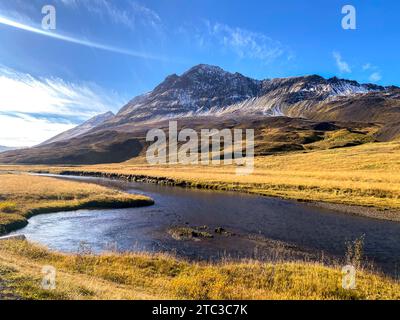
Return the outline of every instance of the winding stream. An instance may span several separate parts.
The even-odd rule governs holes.
[[[160,251],[175,252],[179,255],[192,259],[216,259],[227,256],[237,258],[261,256],[260,247],[270,251],[270,246],[257,240],[260,238],[271,239],[294,245],[297,251],[321,255],[321,252],[337,257],[343,257],[346,250],[346,241],[365,235],[364,253],[366,258],[384,271],[397,276],[400,270],[400,223],[372,219],[344,214],[291,201],[230,192],[198,190],[152,184],[129,182],[98,178],[64,176],[59,178],[94,183],[150,196],[156,201],[154,206],[140,208],[111,210],[83,210],[35,216],[29,220],[29,225],[15,233],[24,233],[29,240],[43,244],[52,249],[65,252],[78,252],[84,243],[94,251],[99,252],[116,248],[120,251]],[[216,235],[211,239],[179,241],[172,238],[167,231],[171,226],[205,226],[213,233],[215,228],[221,227],[235,234],[235,236]]]

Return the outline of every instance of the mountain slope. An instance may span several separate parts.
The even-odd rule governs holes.
[[[146,121],[156,121],[164,119],[183,115],[190,116],[206,112],[216,106],[220,107],[227,106],[240,102],[258,95],[262,87],[262,81],[254,80],[237,73],[233,74],[225,71],[219,67],[204,65],[198,65],[185,72],[182,76],[172,75],[168,76],[162,83],[149,93],[137,97],[132,100],[117,113],[116,117],[107,123],[109,125],[123,124],[132,121],[136,123]]]
[[[17,148],[2,146],[0,146],[0,152],[3,152],[17,149]]]
[[[0,162],[13,163],[100,163],[124,161],[142,153],[147,144],[145,140],[146,132],[154,128],[168,128],[168,119],[179,119],[179,127],[187,127],[196,129],[207,128],[253,128],[256,132],[256,154],[286,151],[349,146],[372,141],[387,141],[400,137],[400,89],[396,87],[385,87],[336,78],[326,79],[317,75],[277,79],[255,80],[236,73],[229,73],[218,67],[205,65],[198,65],[179,76],[174,74],[168,77],[152,91],[133,99],[114,116],[110,114],[96,123],[85,124],[50,140],[36,148],[7,152],[0,154]]]
[[[300,77],[265,80],[261,81],[248,78],[238,73],[233,74],[225,71],[218,67],[203,65],[199,65],[192,68],[180,76],[174,75],[168,76],[162,83],[149,93],[136,97],[120,110],[112,120],[106,122],[104,127],[117,126],[134,121],[136,123],[140,122],[157,121],[164,119],[180,117],[211,115],[215,116],[226,115],[249,115],[290,116],[301,117],[302,113],[310,110],[322,101],[331,101],[337,98],[344,97],[352,98],[358,94],[364,94],[372,92],[386,92],[387,88],[371,84],[360,84],[355,81],[345,80],[336,78],[326,79],[316,75]]]
[[[114,115],[111,111],[106,113],[102,114],[96,116],[92,118],[80,125],[62,133],[40,144],[41,146],[44,145],[71,139],[84,134],[95,128],[110,119],[114,117]]]
[[[378,125],[357,123],[321,122],[298,118],[261,116],[244,116],[240,118],[204,116],[180,118],[178,124],[178,130],[185,128],[191,128],[198,132],[204,128],[211,128],[221,130],[227,128],[253,128],[255,132],[255,156],[264,155],[282,152],[335,148],[355,145],[375,141],[373,134],[380,129]],[[159,122],[136,125],[131,124],[114,129],[97,130],[69,140],[51,143],[51,144],[23,150],[10,151],[0,154],[0,163],[47,164],[90,164],[123,162],[140,155],[144,155],[149,144],[146,140],[146,134],[150,129],[159,128],[168,133],[169,120],[164,120]]]

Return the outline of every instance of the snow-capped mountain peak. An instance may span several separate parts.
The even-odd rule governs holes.
[[[385,91],[384,87],[371,84],[360,84],[355,81],[336,78],[326,79],[318,75],[311,75],[299,77],[269,79],[261,81],[249,78],[239,73],[231,73],[219,67],[203,64],[192,67],[181,75],[173,74],[169,76],[159,85],[153,91],[135,98],[122,108],[112,122],[121,124],[132,121],[139,122],[157,121],[163,119],[186,116],[205,115],[252,114],[296,116],[302,116],[301,112],[310,110],[315,104],[345,96],[352,96],[377,91]]]

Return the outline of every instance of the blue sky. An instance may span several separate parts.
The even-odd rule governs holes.
[[[0,145],[17,146],[34,145],[95,115],[109,110],[116,111],[132,97],[150,90],[170,74],[183,72],[192,66],[201,63],[218,65],[225,69],[259,79],[292,76],[317,73],[325,77],[335,76],[386,85],[400,85],[400,72],[399,55],[400,49],[398,17],[400,12],[400,3],[394,0],[330,1],[310,0],[306,1],[290,0],[275,1],[261,0],[242,1],[236,0],[152,0],[142,1],[112,0],[0,0]],[[56,8],[57,30],[44,31],[41,27],[42,7],[49,4]],[[349,3],[356,8],[357,30],[344,30],[341,25],[342,7]]]

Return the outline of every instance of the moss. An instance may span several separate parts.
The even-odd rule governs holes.
[[[198,240],[202,239],[213,238],[213,235],[208,232],[204,230],[200,230],[200,228],[182,227],[173,227],[168,230],[168,232],[174,239],[179,240]]]

